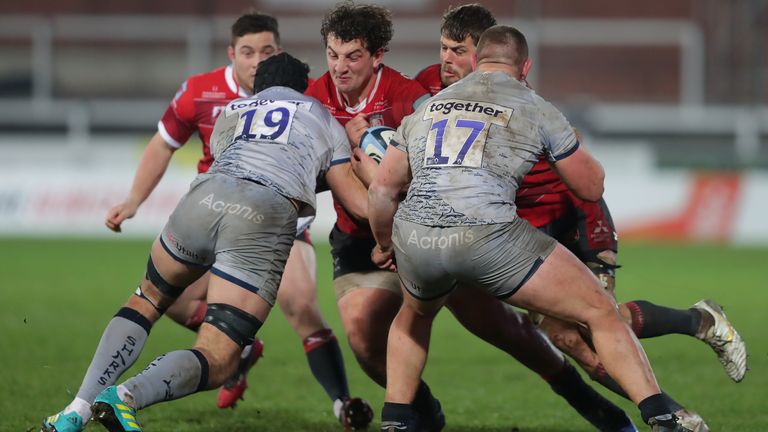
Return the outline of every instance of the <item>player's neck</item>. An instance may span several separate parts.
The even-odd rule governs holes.
[[[518,79],[519,74],[518,68],[505,63],[495,62],[488,62],[482,63],[477,65],[477,71],[484,72],[502,72],[508,75],[513,78]]]

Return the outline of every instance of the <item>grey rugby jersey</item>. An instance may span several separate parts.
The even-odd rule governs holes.
[[[225,107],[217,119],[211,139],[211,152],[215,160],[208,173],[220,173],[257,182],[273,189],[282,195],[308,204],[299,216],[314,215],[316,207],[315,187],[317,178],[322,175],[333,165],[349,161],[351,154],[350,146],[344,129],[320,102],[286,87],[272,87],[248,98],[234,100]]]
[[[579,144],[572,128],[561,112],[520,82],[501,72],[475,72],[447,88],[421,105],[414,113],[404,119],[391,144],[407,153],[413,178],[405,200],[400,205],[395,217],[424,225],[440,226],[478,225],[509,222],[516,218],[515,194],[522,178],[543,153],[552,161],[564,158],[576,150]]]

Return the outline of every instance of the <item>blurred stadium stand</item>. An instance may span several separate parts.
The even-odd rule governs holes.
[[[768,166],[768,75],[766,71],[768,11],[763,0],[713,0],[618,2],[607,0],[527,0],[506,1],[483,1],[505,23],[518,26],[528,35],[535,64],[530,81],[542,95],[561,105],[576,125],[598,139],[645,139],[656,149],[661,164],[722,168]],[[38,131],[63,132],[79,137],[95,132],[151,132],[168,101],[185,77],[226,63],[227,30],[234,17],[251,6],[274,14],[280,19],[283,46],[308,61],[317,75],[324,71],[324,56],[319,35],[320,15],[335,2],[306,0],[222,1],[155,0],[130,2],[79,0],[25,2],[5,0],[0,7],[0,132]],[[411,75],[437,58],[439,15],[454,1],[392,0],[378,2],[394,9],[396,35],[386,62]]]
[[[621,232],[658,233],[664,238],[768,242],[768,225],[763,222],[768,203],[768,12],[767,0],[648,0],[641,2],[602,0],[481,0],[503,23],[517,26],[528,36],[534,67],[529,80],[541,95],[557,104],[583,133],[608,170],[607,196]],[[263,10],[279,18],[283,47],[309,63],[315,77],[327,70],[319,30],[322,15],[336,0],[139,0],[128,2],[113,0],[2,0],[0,6],[0,147],[11,166],[0,184],[0,233],[36,233],[44,221],[53,233],[72,231],[73,223],[51,224],[48,215],[64,211],[68,221],[81,221],[84,232],[96,231],[104,210],[127,190],[142,148],[180,84],[188,76],[226,64],[230,24],[247,9]],[[448,6],[467,2],[444,0],[374,0],[394,11],[395,36],[384,62],[409,75],[438,60],[439,18]],[[145,232],[153,234],[170,208],[192,174],[192,155],[184,166],[166,176],[154,219],[149,217]],[[51,189],[42,174],[44,162],[63,180]]]

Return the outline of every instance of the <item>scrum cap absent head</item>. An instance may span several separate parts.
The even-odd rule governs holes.
[[[303,93],[306,89],[308,85],[308,77],[309,69],[308,65],[285,52],[281,52],[262,61],[258,65],[254,80],[254,93],[257,93],[267,88],[275,86],[282,86],[291,88],[299,92]]]

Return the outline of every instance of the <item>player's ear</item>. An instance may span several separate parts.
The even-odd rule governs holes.
[[[232,45],[230,45],[229,47],[228,45],[227,52],[228,56],[231,62],[234,63],[235,57],[234,49]]]
[[[477,54],[475,53],[473,53],[471,58],[471,62],[472,68],[473,71],[477,69]]]
[[[372,54],[373,59],[373,63],[374,69],[378,69],[378,68],[381,64],[383,60],[384,54],[385,52],[383,48],[381,48]]]
[[[532,62],[531,58],[527,58],[524,63],[522,67],[522,71],[521,80],[525,80],[532,66]]]

